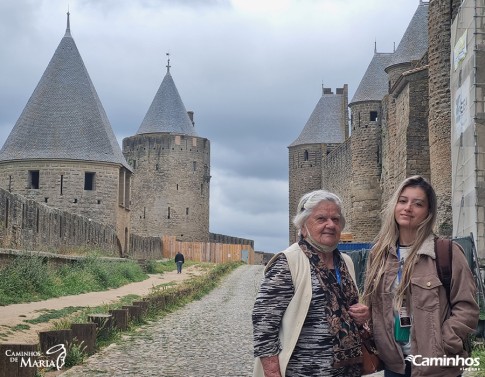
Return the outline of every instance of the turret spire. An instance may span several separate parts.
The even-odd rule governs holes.
[[[166,55],[168,58],[167,67],[166,65],[167,69],[167,73],[169,73],[171,65],[170,67],[170,55],[167,51]]]
[[[67,20],[66,35],[70,35],[70,15],[69,8],[68,6],[67,16]]]

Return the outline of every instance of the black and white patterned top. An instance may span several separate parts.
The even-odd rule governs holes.
[[[324,292],[313,268],[311,275],[312,289],[312,298],[306,318],[286,370],[286,377],[347,377],[360,376],[360,364],[339,368],[332,368],[333,357],[332,350],[333,339],[329,332],[329,327],[325,312],[326,302]],[[265,275],[255,302],[252,316],[254,341],[254,357],[272,356],[279,354],[281,345],[278,337],[279,329],[284,313],[294,294],[294,288],[287,260],[284,254],[269,268]]]

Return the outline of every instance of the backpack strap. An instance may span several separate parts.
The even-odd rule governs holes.
[[[452,272],[452,241],[449,239],[435,238],[435,244],[436,266],[438,276],[445,289],[448,300],[450,302],[450,291]]]

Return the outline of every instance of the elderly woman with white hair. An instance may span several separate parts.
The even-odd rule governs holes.
[[[306,194],[301,198],[293,222],[299,232],[300,238],[298,242],[274,256],[265,268],[265,274],[255,302],[252,315],[253,325],[255,366],[254,376],[277,377],[290,376],[339,376],[352,377],[361,375],[361,343],[358,327],[370,318],[370,313],[368,307],[358,303],[359,296],[355,281],[355,275],[350,257],[339,252],[337,248],[341,232],[345,225],[341,201],[337,195],[324,190],[318,190]]]

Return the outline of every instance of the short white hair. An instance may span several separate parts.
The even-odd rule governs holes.
[[[317,190],[304,194],[300,200],[297,208],[297,212],[293,219],[293,223],[299,232],[315,207],[321,203],[319,202],[331,202],[337,205],[340,214],[340,218],[343,230],[345,226],[345,218],[342,211],[342,202],[339,196],[335,194],[325,190]]]

